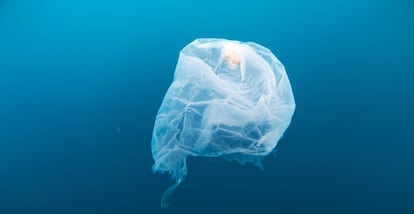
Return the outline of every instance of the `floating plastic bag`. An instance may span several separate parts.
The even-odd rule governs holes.
[[[153,172],[168,172],[176,183],[163,193],[161,204],[162,208],[167,206],[166,199],[183,180],[187,173],[186,158],[190,156],[219,157],[219,156],[242,163],[249,162],[260,166],[262,158],[271,152],[289,125],[295,108],[293,93],[284,67],[279,61],[267,48],[252,42],[243,42],[221,39],[197,39],[185,47],[180,53],[173,81],[165,96],[157,115],[153,132],[152,147],[152,154],[155,162],[153,166]]]

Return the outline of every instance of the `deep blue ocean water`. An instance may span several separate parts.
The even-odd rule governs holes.
[[[0,214],[133,213],[301,213],[414,213],[414,25],[413,2],[404,0],[350,1],[325,0],[307,1],[290,0],[274,1],[196,1],[138,0],[102,1],[90,0],[54,1],[0,0]],[[265,158],[262,171],[256,167],[218,159],[192,158],[188,160],[189,173],[187,179],[170,198],[171,206],[165,210],[160,209],[160,195],[172,183],[167,175],[152,174],[152,159],[150,145],[155,116],[171,81],[180,49],[196,38],[214,37],[257,42],[271,49],[286,67],[296,99],[297,107],[292,123],[278,145],[276,153]]]

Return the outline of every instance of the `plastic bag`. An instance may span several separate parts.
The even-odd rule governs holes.
[[[186,46],[180,53],[175,72],[174,80],[167,92],[157,115],[153,132],[152,147],[152,152],[154,160],[153,172],[168,172],[176,183],[163,194],[161,204],[162,208],[167,206],[166,199],[183,180],[187,173],[186,158],[190,156],[222,157],[242,163],[249,162],[260,165],[262,158],[273,150],[290,123],[295,107],[293,93],[284,67],[274,55],[266,48],[253,42],[243,42],[221,39],[197,39]]]

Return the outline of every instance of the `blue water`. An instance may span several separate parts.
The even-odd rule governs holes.
[[[414,213],[414,23],[413,4],[409,1],[327,1],[269,1],[169,1],[165,0],[149,1],[98,1],[94,0],[48,1],[0,0],[0,214],[133,213],[313,213]],[[189,173],[187,179],[170,198],[171,206],[166,210],[160,209],[160,195],[172,183],[167,175],[152,174],[151,170],[152,160],[150,145],[155,116],[172,78],[180,48],[199,37],[215,37],[257,42],[271,49],[285,65],[295,94],[297,108],[291,125],[278,145],[276,154],[264,158],[264,172],[253,166],[244,166],[219,159],[191,158],[188,162]]]

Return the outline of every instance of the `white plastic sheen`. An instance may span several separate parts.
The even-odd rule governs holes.
[[[152,154],[155,162],[153,166],[153,172],[168,172],[176,183],[163,194],[161,204],[162,208],[167,206],[166,199],[183,180],[187,173],[186,158],[190,156],[223,157],[232,160],[237,160],[241,163],[250,162],[260,166],[262,158],[271,152],[289,125],[295,109],[295,101],[289,80],[283,65],[267,48],[252,42],[243,42],[221,39],[197,39],[185,47],[180,53],[173,81],[165,96],[157,115],[153,132],[152,147]]]

